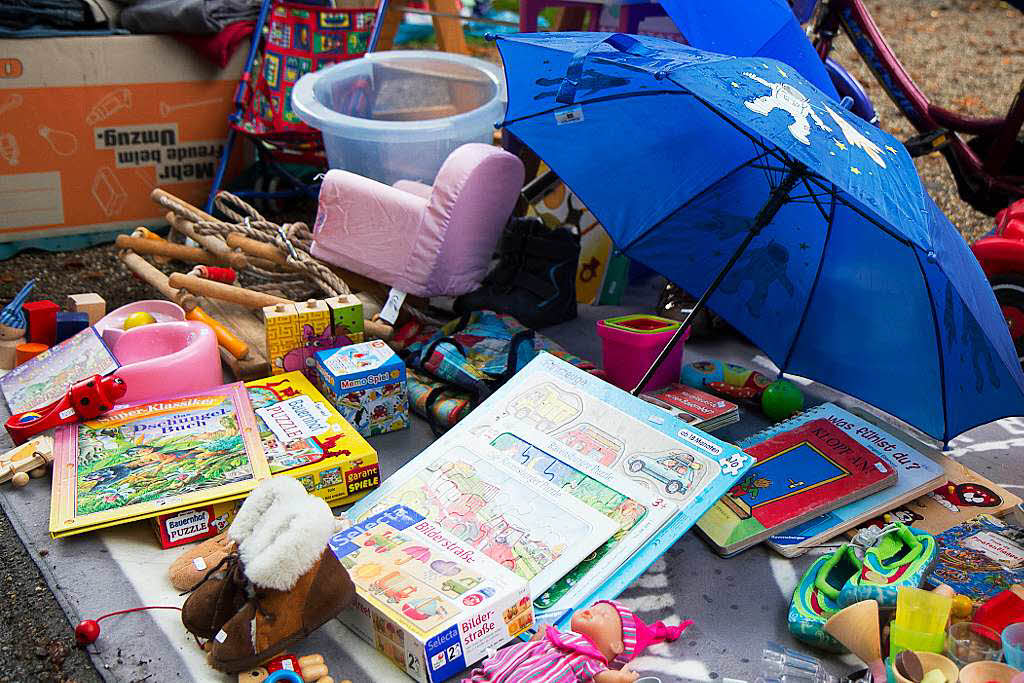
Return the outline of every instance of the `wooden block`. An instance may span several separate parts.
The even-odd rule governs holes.
[[[349,294],[328,298],[325,302],[331,314],[331,323],[334,336],[346,335],[351,338],[358,334],[361,338],[364,327],[363,310],[362,302],[354,295]]]
[[[0,369],[9,370],[14,368],[17,363],[17,357],[16,350],[18,346],[25,343],[25,338],[23,337],[13,340],[4,340],[0,341]]]
[[[281,374],[285,373],[283,361],[284,355],[301,344],[299,317],[295,304],[276,304],[278,305],[264,307],[263,312],[264,319],[267,360],[270,364],[272,374]]]
[[[80,332],[89,326],[89,316],[87,312],[83,311],[59,311],[56,317],[56,328],[55,343],[58,344]]]
[[[18,345],[15,350],[16,354],[16,365],[20,365],[33,358],[49,348],[46,344],[27,342]]]
[[[79,312],[84,312],[88,314],[89,325],[95,325],[106,313],[106,302],[101,296],[95,293],[82,293],[69,295],[69,308],[74,311]]]
[[[59,306],[50,300],[44,300],[25,303],[22,307],[28,322],[28,328],[26,336],[29,342],[50,346],[54,344],[56,332],[56,315],[59,310]]]

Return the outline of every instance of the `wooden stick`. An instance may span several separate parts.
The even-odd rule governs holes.
[[[116,238],[116,246],[125,249],[129,249],[138,254],[152,255],[175,259],[189,263],[217,266],[224,265],[223,260],[200,248],[176,244],[163,240],[158,241],[140,237],[135,237],[121,234]]]
[[[194,307],[197,303],[193,297],[189,302],[192,306],[186,306],[179,298],[179,292],[169,284],[168,276],[152,265],[141,256],[129,250],[120,253],[120,260],[136,275],[159,292],[166,298],[177,303],[187,310]]]
[[[240,249],[247,254],[253,256],[272,262],[280,266],[289,266],[286,256],[275,245],[250,238],[239,233],[229,233],[226,238],[227,245],[231,247]]]
[[[135,237],[144,238],[151,241],[166,242],[164,238],[143,226],[137,226],[130,236]],[[154,255],[152,260],[156,263],[162,265],[166,264],[171,259],[167,257],[159,255]]]
[[[193,295],[174,288],[170,283],[167,275],[157,269],[140,256],[127,250],[120,253],[120,258],[130,270],[170,300],[180,304],[186,311],[186,318],[190,320],[198,320],[207,324],[213,329],[217,337],[219,345],[240,360],[247,357],[249,352],[247,344],[222,324],[208,315],[198,305],[198,300]]]
[[[237,270],[248,268],[248,260],[244,254],[234,250],[222,239],[218,236],[212,235],[201,235],[195,229],[195,224],[169,211],[166,217],[174,229],[188,236],[212,254]]]
[[[183,288],[197,295],[210,297],[235,303],[251,309],[261,309],[266,306],[275,305],[279,303],[289,304],[295,302],[283,298],[231,285],[216,282],[180,273],[174,273],[169,278],[170,287]]]
[[[364,320],[364,331],[367,335],[384,340],[389,340],[393,332],[393,328],[385,323],[372,320]]]
[[[198,216],[205,221],[217,221],[216,218],[191,204],[168,192],[159,188],[155,188],[151,193],[151,198],[155,203],[173,213],[176,209],[176,206],[182,206]]]

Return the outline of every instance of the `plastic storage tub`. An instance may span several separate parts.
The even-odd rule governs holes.
[[[492,142],[495,124],[502,120],[507,102],[500,69],[489,62],[461,55],[427,51],[385,51],[344,62],[304,75],[292,89],[292,108],[304,122],[322,132],[329,165],[389,184],[404,178],[430,184],[449,153],[468,142]]]
[[[637,384],[680,325],[677,321],[646,314],[634,314],[602,320],[597,323],[597,331],[602,340],[603,360],[604,371],[611,382],[624,390],[631,391]],[[679,380],[682,364],[684,344],[689,335],[688,329],[643,389],[650,390],[657,389]]]

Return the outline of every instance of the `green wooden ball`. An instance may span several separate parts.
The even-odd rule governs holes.
[[[804,405],[804,397],[801,391],[794,383],[784,379],[772,382],[764,391],[761,398],[762,409],[765,415],[773,420],[782,420],[790,417],[803,409]]]

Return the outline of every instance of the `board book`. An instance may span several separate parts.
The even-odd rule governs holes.
[[[247,392],[256,416],[256,422],[271,475],[285,474],[299,480],[308,492],[336,505],[351,503],[379,485],[380,477],[377,453],[356,430],[340,414],[300,371],[293,371],[245,383]],[[170,514],[162,514],[153,521],[161,547],[166,548],[201,540],[218,534],[234,518],[235,506],[231,503],[220,503]]]
[[[943,469],[943,476],[932,490],[919,497],[887,510],[881,514],[865,521],[847,533],[852,537],[861,529],[873,526],[881,527],[894,520],[936,535],[956,525],[969,520],[982,513],[996,517],[1003,516],[1022,503],[1021,498],[957,461],[923,444],[901,430],[887,424],[881,424],[881,428],[910,443],[917,449],[925,453]]]
[[[122,405],[94,420],[58,427],[55,436],[50,522],[50,536],[59,537],[187,509],[209,503],[243,497],[270,475],[247,392],[241,382],[169,398]]]
[[[827,419],[818,418],[779,434],[745,449],[757,462],[696,524],[700,533],[719,554],[733,554],[817,516],[869,495],[895,483],[897,479],[896,469]]]
[[[415,679],[427,683],[445,681],[486,656],[488,650],[498,648],[533,625],[533,614],[527,582],[447,530],[404,505],[393,505],[334,535],[329,546],[351,577],[356,589],[355,605],[339,614],[339,619]]]
[[[742,441],[739,445],[745,448],[816,419],[825,419],[842,430],[850,437],[892,466],[899,475],[896,483],[878,492],[815,517],[768,539],[769,547],[787,557],[794,557],[890,509],[920,496],[943,482],[943,467],[931,458],[923,445],[916,442],[912,445],[891,435],[875,424],[832,403],[824,403]]]
[[[641,398],[664,409],[675,417],[691,425],[707,431],[711,431],[739,421],[739,410],[736,404],[690,386],[679,384],[672,384],[660,390],[641,394]]]
[[[43,407],[63,397],[71,385],[80,380],[96,375],[106,375],[120,367],[94,327],[89,327],[4,374],[0,379],[0,386],[12,415]]]
[[[686,532],[702,514],[736,482],[753,462],[743,451],[675,418],[664,411],[546,353],[541,353],[477,408],[347,513],[356,522],[399,502],[414,509],[421,495],[409,495],[408,481],[424,479],[469,450],[479,461],[527,482],[537,478],[555,485],[526,500],[505,495],[497,503],[512,528],[517,518],[532,526],[547,507],[581,505],[613,524],[612,532],[574,563],[562,563],[551,582],[535,582],[531,587],[538,623],[564,624],[571,609],[597,600],[615,598]],[[462,524],[451,530],[460,538],[473,538],[475,526]],[[561,537],[574,538],[561,528]]]
[[[939,549],[939,557],[932,571],[926,579],[926,583],[933,586],[943,583],[947,584],[959,594],[968,595],[977,605],[1016,584],[1024,583],[1024,528],[989,515],[982,514],[936,535],[936,539]]]

